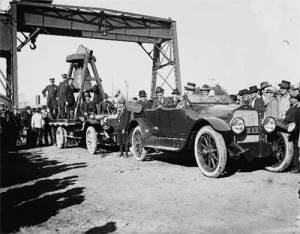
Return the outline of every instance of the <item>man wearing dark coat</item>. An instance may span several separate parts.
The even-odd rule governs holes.
[[[57,92],[58,98],[58,109],[59,107],[58,113],[58,117],[56,118],[61,118],[59,119],[65,118],[66,100],[66,92],[68,84],[67,75],[68,74],[62,74],[63,81],[59,84]]]
[[[105,92],[104,97],[104,99],[100,106],[100,113],[104,115],[109,114],[109,115],[113,113],[114,110],[113,103],[108,100],[108,96]]]
[[[75,98],[74,93],[79,91],[79,89],[76,89],[73,85],[73,78],[70,77],[68,80],[68,85],[66,87],[66,113],[67,119],[69,119],[73,117],[74,108],[75,104]]]
[[[143,109],[151,109],[152,107],[152,103],[151,105],[150,101],[147,100],[147,95],[145,91],[146,90],[140,90],[139,93],[139,100],[136,102],[141,105],[142,105]]]
[[[164,94],[164,89],[162,89],[159,85],[156,89],[156,96],[153,100],[153,104],[152,107],[154,109],[160,107],[164,107],[170,104],[172,104],[172,101],[169,101],[171,100],[163,96]]]
[[[48,112],[50,116],[50,118],[55,118],[57,114],[57,109],[58,105],[57,104],[57,100],[58,86],[54,84],[55,79],[54,78],[50,78],[50,84],[45,87],[42,92],[43,96],[46,97],[46,92],[47,94],[47,101],[46,105],[48,109]]]
[[[95,114],[96,112],[95,104],[94,103],[90,101],[91,96],[89,92],[86,92],[85,95],[85,100],[81,103],[80,107],[81,115],[82,113],[84,117],[86,117],[91,114]]]
[[[125,149],[125,157],[128,157],[128,134],[127,134],[129,122],[130,120],[130,113],[127,109],[125,105],[126,101],[125,99],[120,99],[119,102],[119,107],[118,114],[119,112],[118,119],[118,125],[116,129],[117,134],[117,138],[118,144],[120,148],[120,157],[124,156],[124,147]]]
[[[297,142],[299,138],[300,124],[300,94],[299,94],[295,96],[291,96],[290,99],[291,106],[286,113],[284,121],[287,124],[295,123],[295,127],[294,131],[291,132],[289,139],[291,141],[293,141],[294,145],[294,152],[291,169],[291,172],[295,173],[299,173],[300,171],[299,153],[299,149],[297,149]]]

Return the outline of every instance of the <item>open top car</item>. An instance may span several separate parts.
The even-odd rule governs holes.
[[[255,110],[248,106],[241,106],[234,104],[230,104],[227,100],[223,101],[217,98],[210,100],[199,98],[200,102],[192,102],[185,99],[177,106],[143,110],[140,114],[135,114],[133,119],[130,124],[129,131],[131,146],[131,150],[137,160],[144,160],[147,156],[147,151],[151,148],[169,151],[193,150],[198,165],[201,171],[205,176],[212,177],[220,177],[224,171],[229,158],[239,158],[250,154],[253,158],[258,157],[270,157],[271,164],[266,169],[277,172],[285,170],[290,165],[293,153],[293,143],[288,140],[288,134],[281,128],[277,127],[277,123],[275,119],[271,117],[264,118]]]

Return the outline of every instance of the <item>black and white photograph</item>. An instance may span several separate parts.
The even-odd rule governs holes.
[[[300,234],[300,0],[38,0],[0,0],[0,233],[33,234],[294,234]]]

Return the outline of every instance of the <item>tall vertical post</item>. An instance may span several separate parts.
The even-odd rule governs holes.
[[[176,22],[172,22],[171,30],[172,38],[172,45],[174,64],[175,82],[176,87],[179,91],[181,94],[182,92],[181,76],[180,67],[179,57],[178,44],[177,35]]]
[[[16,1],[12,1],[11,4],[11,15],[12,23],[11,32],[12,36],[11,45],[11,51],[10,58],[11,62],[10,67],[11,73],[11,77],[7,77],[12,79],[10,81],[12,85],[12,89],[13,105],[18,106],[18,76],[17,57],[17,6]]]
[[[152,74],[151,91],[151,97],[153,98],[155,96],[155,92],[157,80],[157,68],[160,64],[160,52],[161,44],[159,43],[154,45],[153,53],[153,57]]]

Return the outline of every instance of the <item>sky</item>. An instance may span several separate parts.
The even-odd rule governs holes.
[[[230,93],[237,93],[240,89],[259,84],[263,81],[268,81],[277,86],[281,80],[288,80],[293,83],[300,82],[300,0],[294,0],[155,0],[57,0],[53,3],[106,8],[143,14],[166,18],[170,17],[177,22],[177,27],[182,85],[189,81],[201,86],[205,83],[218,83]],[[139,89],[144,89],[150,93],[152,63],[149,58],[136,43],[118,42],[91,39],[51,36],[39,36],[37,40],[37,50],[30,50],[28,45],[18,53],[19,96],[22,101],[33,103],[35,95],[40,94],[43,87],[48,84],[49,77],[55,77],[57,84],[60,80],[60,74],[68,72],[68,65],[65,61],[66,56],[75,52],[78,46],[82,44],[93,50],[97,60],[96,65],[103,80],[104,90],[110,94],[119,87],[125,93],[125,80],[129,85],[129,96],[137,96]],[[6,9],[8,0],[0,0],[1,10]]]

